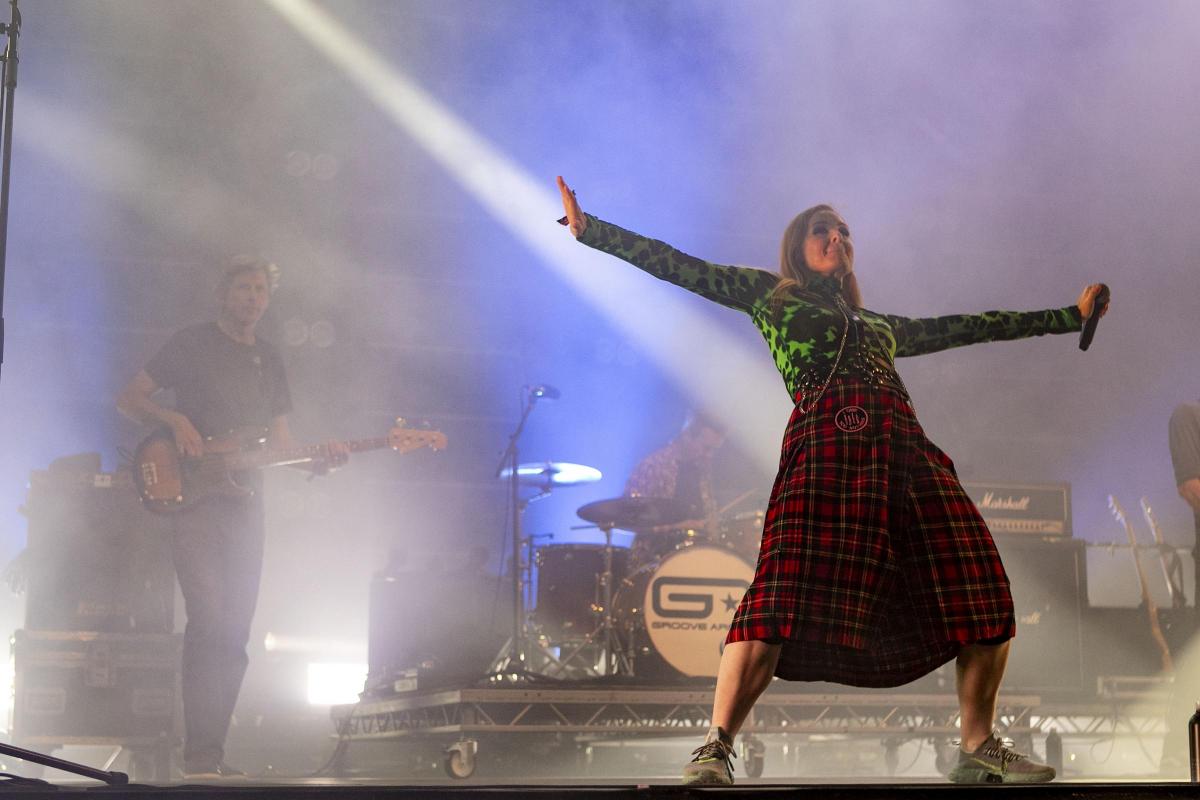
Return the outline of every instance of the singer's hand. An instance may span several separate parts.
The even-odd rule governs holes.
[[[1095,300],[1101,289],[1101,284],[1093,284],[1086,287],[1082,292],[1077,303],[1077,305],[1081,312],[1083,319],[1088,319],[1093,313],[1095,304]],[[1110,301],[1103,306],[1100,310],[1100,315],[1101,319],[1107,313],[1108,307],[1111,302],[1111,290],[1110,292]]]
[[[585,232],[587,225],[587,219],[582,211],[573,191],[567,185],[561,176],[557,176],[557,182],[562,198],[563,206],[566,213],[565,221],[574,237],[579,238]]]

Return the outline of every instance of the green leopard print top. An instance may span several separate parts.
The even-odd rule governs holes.
[[[791,397],[822,384],[836,359],[845,326],[844,310],[851,325],[838,375],[876,375],[876,382],[903,388],[894,368],[894,357],[914,356],[970,344],[1080,331],[1083,317],[1077,306],[1030,312],[997,311],[916,319],[851,308],[840,299],[840,283],[833,278],[819,277],[803,290],[794,290],[777,303],[771,301],[771,293],[780,280],[779,274],[759,269],[717,265],[686,254],[661,241],[646,238],[588,214],[587,228],[578,241],[627,261],[653,275],[725,306],[747,312],[766,340]]]

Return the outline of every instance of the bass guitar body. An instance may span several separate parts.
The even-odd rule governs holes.
[[[203,498],[215,496],[246,497],[253,495],[253,490],[239,485],[228,465],[227,456],[245,451],[264,441],[262,433],[247,431],[205,441],[205,455],[197,457],[184,456],[179,453],[174,438],[168,430],[150,435],[140,443],[134,454],[132,469],[132,477],[142,503],[149,510],[159,513],[171,513],[188,508]]]
[[[264,432],[256,429],[234,431],[227,436],[206,439],[202,456],[184,456],[179,453],[170,431],[159,431],[145,438],[135,450],[131,472],[134,484],[145,508],[158,513],[171,513],[185,509],[207,497],[218,496],[247,497],[254,492],[238,483],[238,476],[250,470],[287,465],[298,466],[327,463],[329,455],[324,444],[279,451],[266,450]],[[447,445],[446,436],[440,431],[410,428],[398,420],[385,436],[342,442],[351,453],[385,448],[401,453],[426,448],[441,450]]]

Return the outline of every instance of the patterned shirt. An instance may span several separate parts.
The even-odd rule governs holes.
[[[687,504],[690,518],[695,519],[705,518],[715,513],[716,507],[712,489],[712,469],[711,458],[699,460],[687,459],[683,451],[683,444],[677,439],[647,456],[639,462],[628,479],[624,493],[629,496],[661,497],[679,500]]]
[[[839,376],[864,366],[885,373],[886,382],[902,387],[893,365],[896,357],[923,355],[962,345],[1080,331],[1083,317],[1077,306],[1029,312],[996,311],[925,318],[909,318],[849,308],[841,297],[840,281],[819,275],[806,288],[790,290],[779,302],[772,302],[772,293],[782,278],[776,273],[760,269],[718,265],[690,256],[668,245],[587,215],[587,227],[579,242],[618,257],[663,280],[673,283],[720,304],[749,314],[767,342],[790,396],[826,377],[836,362]],[[836,360],[845,330],[847,342],[846,359]]]

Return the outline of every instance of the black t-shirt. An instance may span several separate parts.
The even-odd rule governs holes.
[[[236,429],[248,427],[266,429],[273,418],[291,411],[291,398],[282,360],[276,348],[259,337],[253,346],[237,342],[222,332],[215,322],[192,326],[178,331],[146,365],[145,370],[160,388],[175,390],[175,409],[185,415],[203,436],[221,436]]]
[[[1200,478],[1200,403],[1181,404],[1174,410],[1169,423],[1169,443],[1175,475],[1176,483],[1181,484],[1190,479]]]

